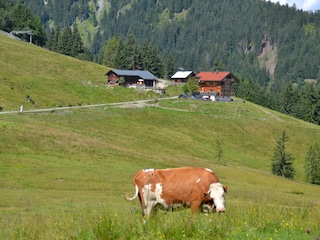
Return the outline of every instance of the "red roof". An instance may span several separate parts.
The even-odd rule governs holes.
[[[228,72],[223,72],[217,71],[215,72],[200,72],[195,76],[201,81],[221,81],[230,74],[232,73]]]

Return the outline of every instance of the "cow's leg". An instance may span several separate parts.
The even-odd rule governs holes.
[[[156,200],[153,195],[155,194],[150,191],[151,185],[146,185],[142,190],[140,194],[141,194],[141,204],[143,211],[143,215],[148,218],[150,215],[152,211],[152,210],[156,204]]]
[[[154,206],[154,201],[148,201],[145,210],[144,208],[144,213],[147,218],[149,217],[151,213]]]
[[[192,201],[190,205],[190,206],[192,213],[198,213],[199,210],[201,205],[201,201]]]
[[[146,216],[146,209],[147,207],[145,203],[145,199],[144,194],[143,192],[139,192],[139,198],[142,210],[142,215],[143,217]]]

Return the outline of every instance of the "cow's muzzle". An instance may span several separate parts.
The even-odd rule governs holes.
[[[220,208],[216,208],[216,212],[221,213],[221,212],[225,212],[226,209],[223,207],[218,207]]]

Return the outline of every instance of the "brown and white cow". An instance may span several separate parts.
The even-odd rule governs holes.
[[[197,212],[201,207],[205,206],[211,211],[215,206],[216,212],[223,212],[226,210],[225,205],[225,195],[227,188],[220,183],[218,178],[212,170],[206,168],[186,167],[181,168],[159,169],[147,169],[138,171],[133,178],[133,184],[135,187],[135,193],[133,197],[124,196],[128,201],[132,201],[139,196],[140,201],[142,208],[142,214],[148,217],[155,206],[160,204],[163,209],[167,210],[172,209],[180,205],[191,207],[192,212]]]

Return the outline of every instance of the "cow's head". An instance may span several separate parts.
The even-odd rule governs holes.
[[[224,186],[220,183],[212,183],[210,186],[209,192],[210,196],[213,200],[215,208],[216,208],[216,212],[223,212],[226,210],[225,203],[225,194],[227,191],[227,187]]]

